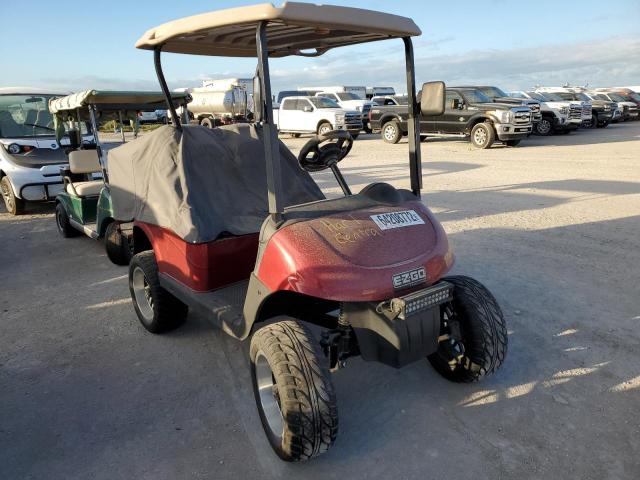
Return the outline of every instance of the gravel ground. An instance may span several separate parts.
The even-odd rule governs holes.
[[[67,240],[57,237],[51,206],[41,206],[16,219],[0,212],[0,479],[185,479],[189,478],[406,479],[421,478],[492,479],[636,479],[640,470],[640,209],[640,121],[562,136],[529,139],[516,148],[497,147],[482,152],[461,141],[430,140],[424,144],[424,202],[435,212],[449,234],[457,256],[456,272],[473,275],[493,290],[507,317],[511,344],[505,365],[496,375],[477,385],[455,385],[439,377],[425,361],[397,370],[355,359],[334,376],[340,415],[340,436],[331,452],[305,465],[279,462],[265,440],[253,401],[248,370],[247,347],[210,327],[204,319],[191,314],[186,325],[170,334],[155,337],[141,328],[130,303],[125,268],[110,265],[100,244],[83,237]],[[375,180],[407,186],[407,144],[387,145],[374,136],[362,136],[341,166],[354,191]],[[284,139],[297,152],[304,139]],[[323,187],[335,187],[326,174],[318,179]]]

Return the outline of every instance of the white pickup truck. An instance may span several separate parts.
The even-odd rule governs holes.
[[[567,133],[578,128],[582,122],[582,106],[574,102],[567,101],[556,95],[550,92],[516,91],[509,94],[515,98],[530,99],[540,102],[542,117],[540,121],[535,124],[535,133],[543,136],[550,135],[554,133]]]
[[[284,98],[278,109],[274,109],[274,119],[279,131],[283,133],[289,133],[294,137],[298,137],[302,134],[307,134],[311,133],[321,135],[325,134],[333,130],[347,130],[355,140],[363,126],[360,112],[342,109],[335,101],[325,97],[295,96]]]
[[[323,91],[315,94],[316,97],[321,97],[333,99],[340,107],[346,110],[354,110],[361,113],[363,125],[363,130],[367,133],[371,133],[371,130],[368,124],[368,114],[372,107],[372,102],[362,98],[354,92],[337,92]]]

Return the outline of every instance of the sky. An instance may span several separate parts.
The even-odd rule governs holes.
[[[443,80],[448,84],[493,84],[507,90],[528,89],[536,85],[553,86],[561,85],[618,86],[640,84],[640,0],[613,0],[607,1],[577,0],[524,2],[511,0],[457,1],[370,1],[344,0],[323,3],[380,10],[413,18],[424,34],[414,39],[417,81]],[[75,91],[92,88],[158,90],[151,52],[134,48],[135,41],[147,30],[164,22],[191,15],[235,6],[255,4],[260,1],[207,0],[115,0],[99,2],[68,0],[0,0],[0,86],[33,86]],[[318,58],[291,57],[271,60],[272,92],[306,86],[348,85],[394,86],[398,92],[406,91],[402,40],[390,40],[333,50]],[[256,60],[165,54],[163,58],[164,71],[171,88],[200,86],[203,79],[253,76]]]

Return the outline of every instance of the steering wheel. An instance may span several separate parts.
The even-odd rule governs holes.
[[[301,168],[306,171],[311,172],[316,172],[324,170],[331,167],[339,162],[348,155],[353,145],[353,139],[349,132],[345,131],[332,131],[322,135],[314,136],[302,148],[298,156],[298,161]]]

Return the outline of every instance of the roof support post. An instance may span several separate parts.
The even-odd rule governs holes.
[[[180,118],[177,114],[173,103],[171,95],[162,70],[161,63],[161,46],[159,46],[154,49],[154,63],[157,76],[162,90],[165,96],[168,108],[172,115],[172,119],[177,129],[181,132],[183,131]]]
[[[263,135],[263,142],[265,150],[266,170],[268,193],[269,212],[275,221],[279,222],[283,211],[282,198],[282,182],[280,157],[277,128],[274,122],[268,56],[267,31],[266,33],[267,22],[262,21],[258,25],[256,31],[256,41],[258,61],[258,69],[261,91],[259,97],[260,105],[255,105],[261,112]]]
[[[99,139],[99,133],[96,115],[97,109],[95,105],[89,105],[89,109],[91,125],[93,132],[96,145],[96,149],[98,154],[98,158],[100,165],[102,173],[102,179],[104,184],[108,184],[108,179],[107,172],[104,159],[103,158],[103,151]]]
[[[414,57],[412,41],[410,37],[403,37],[405,49],[406,74],[408,101],[408,118],[407,123],[409,151],[411,190],[419,198],[422,186],[422,171],[420,141],[420,109],[416,99],[416,89],[415,74]]]

